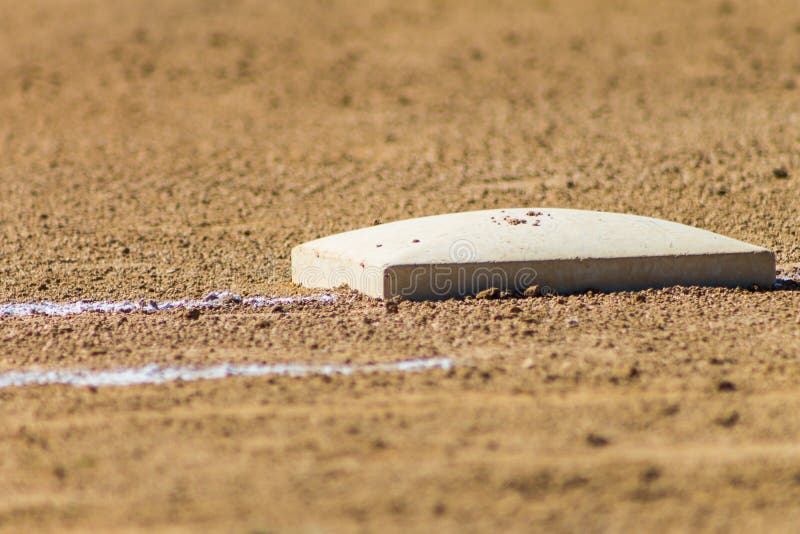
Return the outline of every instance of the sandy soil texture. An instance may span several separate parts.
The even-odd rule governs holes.
[[[0,303],[198,298],[223,289],[248,297],[313,295],[289,282],[289,250],[296,243],[379,221],[497,206],[552,206],[628,212],[674,220],[774,248],[785,280],[800,280],[800,14],[796,1],[460,1],[54,0],[0,2]],[[118,388],[38,386],[0,389],[0,530],[156,530],[244,532],[622,530],[794,531],[800,521],[800,284],[786,281],[780,290],[674,288],[639,292],[506,300],[400,304],[397,309],[341,290],[336,300],[253,307],[232,301],[213,309],[0,318],[0,371],[285,362],[363,364],[426,357],[450,357],[453,369],[340,376],[239,378]]]

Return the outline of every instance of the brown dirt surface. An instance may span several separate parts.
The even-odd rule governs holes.
[[[694,225],[775,249],[784,279],[800,279],[800,15],[796,0],[712,1],[400,1],[115,0],[0,1],[0,302],[197,298],[212,290],[271,296],[310,295],[289,282],[289,250],[300,242],[382,221],[470,209],[515,206],[569,207],[638,213]],[[130,387],[34,386],[0,389],[0,531],[139,530],[268,532],[345,531],[795,531],[800,518],[800,284],[787,281],[777,290],[675,288],[627,293],[430,303],[378,302],[339,290],[336,302],[302,302],[261,310],[232,302],[210,311],[0,317],[0,371],[241,362],[370,363],[433,356],[451,357],[456,367],[413,374],[244,378]]]

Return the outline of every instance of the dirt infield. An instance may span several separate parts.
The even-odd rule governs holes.
[[[286,363],[362,365],[432,357],[451,358],[455,366],[421,372],[292,377],[272,376],[122,387],[29,386],[0,389],[0,530],[356,531],[602,531],[637,530],[794,531],[800,521],[800,294],[800,170],[800,14],[795,1],[415,1],[409,2],[193,0],[141,1],[46,0],[23,3],[1,0],[0,17],[0,303],[145,300],[129,313],[0,316],[0,371]],[[775,249],[784,282],[779,290],[673,288],[641,292],[490,301],[401,302],[396,309],[340,289],[335,298],[250,307],[234,299],[193,312],[183,308],[153,311],[149,300],[196,299],[222,289],[247,297],[314,296],[289,282],[289,250],[300,242],[379,221],[498,206],[550,206],[630,212],[694,225]]]

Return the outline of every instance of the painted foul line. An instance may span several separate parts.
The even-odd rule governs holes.
[[[795,277],[787,277],[777,278],[773,289],[780,290],[796,290],[800,289],[800,275]]]
[[[185,299],[169,301],[141,300],[137,302],[129,301],[81,301],[66,303],[41,302],[15,303],[0,304],[0,317],[7,316],[28,316],[32,315],[65,316],[89,312],[104,313],[127,313],[137,311],[150,313],[180,308],[213,308],[228,304],[237,304],[255,307],[306,302],[331,302],[337,299],[336,295],[327,293],[314,296],[273,298],[265,297],[251,297],[245,298],[227,291],[210,293],[198,300]]]
[[[437,369],[448,370],[454,366],[454,362],[449,358],[422,358],[388,363],[366,365],[324,364],[320,365],[291,363],[285,364],[225,364],[201,368],[179,367],[160,367],[156,365],[100,371],[82,370],[29,370],[0,373],[0,388],[57,384],[75,386],[124,386],[167,383],[178,380],[188,381],[221,379],[231,377],[256,377],[268,375],[299,377],[313,375],[350,375],[358,373],[397,372],[418,372]]]

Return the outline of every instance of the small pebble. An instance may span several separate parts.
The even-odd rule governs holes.
[[[729,428],[734,426],[739,422],[740,416],[738,412],[734,410],[715,419],[715,423],[726,428]]]
[[[774,168],[772,172],[775,178],[784,179],[789,177],[789,173],[787,168],[785,166],[781,166],[781,167]]]
[[[476,299],[487,300],[493,300],[501,298],[503,292],[499,288],[493,287],[485,290],[481,291],[476,295]]]
[[[606,447],[609,443],[609,439],[601,435],[595,433],[591,433],[587,435],[586,440],[587,444],[593,447]]]
[[[399,304],[402,299],[400,296],[395,296],[389,299],[384,302],[385,309],[387,314],[393,314],[398,313],[399,309]]]
[[[532,285],[525,289],[524,293],[522,294],[526,297],[537,297],[542,295],[541,289],[539,285]]]

